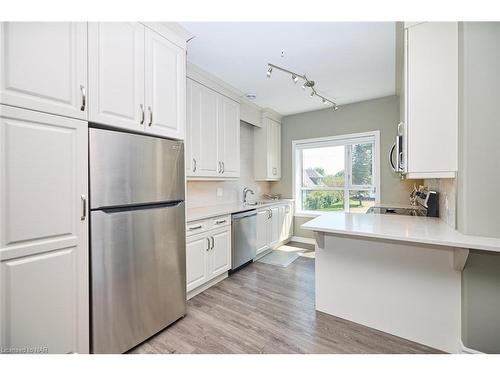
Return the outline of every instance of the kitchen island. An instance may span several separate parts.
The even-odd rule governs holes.
[[[461,334],[461,272],[467,259],[469,249],[500,252],[500,239],[463,235],[438,218],[349,213],[326,213],[302,225],[302,229],[314,230],[316,242],[316,309],[321,311],[448,352],[457,353],[462,351]]]

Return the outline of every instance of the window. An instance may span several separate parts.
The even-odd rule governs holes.
[[[302,140],[293,142],[294,163],[294,185],[297,214],[314,215],[330,211],[364,212],[378,201],[378,184],[379,166],[378,162],[379,132],[373,132],[315,139]]]

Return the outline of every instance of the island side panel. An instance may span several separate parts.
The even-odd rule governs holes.
[[[451,353],[461,352],[460,330],[461,308],[460,271],[454,270],[453,255],[453,248],[438,247],[353,237],[340,236],[318,233],[316,247],[316,309],[323,312]]]

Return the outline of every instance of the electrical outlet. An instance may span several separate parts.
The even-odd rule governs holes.
[[[223,188],[219,187],[217,189],[217,197],[222,197],[223,195]]]

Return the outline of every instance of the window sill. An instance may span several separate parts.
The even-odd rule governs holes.
[[[294,217],[309,218],[315,218],[321,215],[322,215],[322,213],[304,212],[295,212],[294,215]]]

